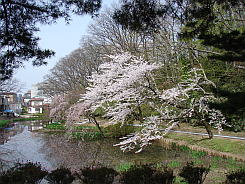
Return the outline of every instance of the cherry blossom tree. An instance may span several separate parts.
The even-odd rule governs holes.
[[[91,104],[86,102],[78,101],[78,102],[72,105],[67,111],[66,116],[66,125],[70,131],[71,130],[72,130],[74,123],[77,122],[83,121],[83,123],[94,123],[100,132],[103,137],[104,137],[104,134],[100,126],[100,125],[96,119],[95,115],[90,111]]]
[[[80,94],[73,92],[69,94],[64,94],[54,95],[53,100],[52,98],[52,103],[50,104],[50,108],[49,117],[56,121],[65,121],[67,118],[68,114],[68,110],[73,104],[77,102],[77,101],[80,97]]]
[[[158,68],[161,65],[147,63],[144,60],[131,55],[128,53],[124,53],[119,55],[113,56],[109,56],[111,59],[111,61],[100,65],[100,72],[94,72],[90,79],[91,86],[87,88],[87,93],[84,94],[82,98],[84,102],[92,104],[90,109],[93,113],[98,107],[103,107],[106,111],[106,117],[111,117],[112,122],[125,122],[129,115],[136,111],[140,112],[140,106],[147,98],[156,94],[154,83],[151,83],[152,79],[150,72]]]
[[[112,61],[101,64],[99,68],[99,72],[94,72],[89,80],[90,84],[85,93],[80,100],[80,103],[87,104],[85,110],[83,107],[83,112],[94,113],[98,107],[103,108],[106,112],[104,116],[110,119],[111,124],[120,122],[125,123],[134,115],[134,119],[139,121],[142,127],[141,131],[135,133],[124,138],[124,140],[117,145],[124,151],[139,148],[140,151],[153,140],[160,139],[165,135],[173,128],[180,123],[196,117],[203,123],[208,133],[210,138],[212,138],[211,126],[212,124],[221,131],[223,123],[225,125],[225,119],[220,111],[210,108],[209,103],[216,99],[212,93],[208,93],[207,87],[215,85],[207,79],[202,68],[194,68],[187,73],[188,77],[183,78],[177,85],[169,89],[160,90],[154,79],[154,72],[165,66],[155,63],[150,63],[142,59],[127,53],[124,53],[113,56],[109,56]],[[155,115],[143,116],[142,105],[146,105],[153,110]]]
[[[159,99],[158,103],[150,102],[150,105],[160,114],[157,116],[146,117],[144,122],[142,130],[133,135],[123,138],[124,140],[118,144],[123,151],[128,150],[134,149],[140,146],[138,152],[140,151],[153,140],[160,139],[165,135],[173,128],[181,122],[189,121],[192,118],[198,118],[200,122],[204,125],[207,131],[210,138],[212,138],[213,134],[211,130],[211,124],[220,131],[222,131],[222,125],[227,125],[225,118],[219,110],[214,109],[210,108],[209,103],[213,101],[217,100],[212,93],[209,93],[206,91],[204,86],[211,85],[215,85],[205,77],[205,74],[202,69],[198,69],[194,68],[189,73],[189,78],[184,80],[179,83],[174,87],[170,89],[163,90],[159,95]]]
[[[52,103],[50,105],[50,110],[49,117],[55,120],[61,120],[65,119],[65,111],[69,105],[68,101],[66,100],[66,96],[64,95],[55,95],[53,99],[52,98]]]

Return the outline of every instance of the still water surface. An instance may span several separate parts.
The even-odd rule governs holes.
[[[138,154],[132,153],[124,153],[117,147],[112,146],[120,141],[116,139],[107,139],[96,141],[85,142],[81,141],[68,141],[64,133],[49,134],[47,133],[41,133],[32,130],[35,130],[42,128],[42,122],[16,122],[12,127],[0,130],[0,139],[1,143],[0,148],[1,152],[0,155],[0,159],[3,160],[6,165],[10,165],[17,161],[24,162],[29,161],[36,162],[40,162],[43,167],[48,170],[52,170],[58,167],[64,166],[75,170],[82,167],[100,164],[111,167],[115,167],[121,164],[130,162],[131,163],[141,164],[148,163],[154,163],[161,162],[159,163],[169,162],[172,160],[180,160],[185,161],[188,159],[188,155],[184,152],[173,150],[165,150],[162,146],[154,145],[149,147],[144,151]]]

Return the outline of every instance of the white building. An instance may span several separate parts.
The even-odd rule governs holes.
[[[27,112],[32,114],[37,113],[43,113],[44,109],[47,105],[51,103],[51,99],[44,96],[43,94],[43,90],[40,89],[37,83],[36,85],[32,85],[32,87],[30,91],[26,93],[26,99],[25,97],[24,102],[28,108],[27,107]]]
[[[43,113],[43,103],[44,99],[40,98],[31,98],[29,102],[28,113],[34,114],[35,113]]]

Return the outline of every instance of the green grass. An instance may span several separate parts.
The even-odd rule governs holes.
[[[224,162],[224,159],[220,157],[216,156],[214,156],[213,158],[212,156],[211,165],[211,170],[213,170],[219,167],[219,164]]]
[[[185,179],[179,176],[178,175],[175,179],[174,184],[189,184],[183,180]]]
[[[116,167],[116,171],[121,172],[123,172],[129,170],[134,164],[130,162],[125,162],[127,163],[123,163],[117,166]]]
[[[73,139],[78,139],[78,140],[82,139],[82,137],[81,132],[72,132],[71,135]]]
[[[167,166],[171,168],[176,168],[181,166],[181,163],[177,161],[172,161],[168,163]]]
[[[12,122],[25,121],[31,121],[38,120],[42,120],[42,118],[40,117],[32,117],[28,118],[18,118],[11,120]]]
[[[11,122],[13,121],[10,120],[0,120],[0,128],[3,128],[4,127]]]
[[[201,160],[194,160],[193,162],[194,166],[204,165],[203,164],[205,163]]]
[[[192,150],[191,153],[191,157],[195,159],[198,159],[202,157],[207,155],[207,153],[205,152]]]
[[[61,124],[55,123],[50,124],[46,125],[45,129],[46,127],[46,129],[55,130],[65,130],[65,126]]]
[[[27,121],[31,121],[40,120],[44,119],[40,116],[36,117],[34,117],[24,118],[18,117],[20,118],[11,118],[4,120],[0,120],[0,128],[2,128],[6,126],[10,123],[14,122]]]
[[[10,123],[14,122],[27,121],[41,120],[43,118],[37,117],[32,117],[28,118],[19,118],[11,119],[13,118],[5,120],[0,120],[0,128],[2,128],[6,126]]]
[[[179,149],[181,151],[190,151],[192,150],[188,147],[183,145],[179,146],[176,146],[176,143],[175,145],[174,143],[175,147],[177,147],[177,149]]]
[[[14,119],[0,120],[0,128],[2,128],[8,125],[9,123],[23,121],[27,121],[38,120],[41,118],[35,117],[31,118],[18,118]]]
[[[240,166],[237,162],[237,161],[231,158],[230,158],[228,159],[227,160],[227,168],[229,168],[231,170],[236,170],[240,168]]]
[[[245,163],[243,162],[236,161],[235,159],[229,158],[227,159],[216,156],[214,156],[213,158],[212,156],[211,163],[211,170],[214,170],[220,167],[224,167],[228,169],[229,170],[233,170],[231,171],[237,170],[243,168],[245,168]]]
[[[218,162],[222,161],[224,159],[218,156],[213,156],[212,159],[213,161]]]
[[[243,156],[245,155],[245,151],[244,146],[245,148],[245,142],[243,141],[234,140],[218,138],[208,139],[202,139],[201,137],[193,135],[184,135],[172,133],[171,133],[166,137],[177,141],[184,141],[191,145],[195,145],[199,146],[213,150],[235,154],[243,155]]]

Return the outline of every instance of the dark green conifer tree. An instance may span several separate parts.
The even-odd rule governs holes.
[[[41,65],[46,64],[45,59],[54,55],[53,51],[46,49],[41,49],[38,44],[39,38],[34,34],[39,30],[37,26],[39,24],[50,24],[54,23],[58,19],[63,17],[68,23],[71,18],[71,14],[75,14],[79,15],[86,14],[90,14],[94,15],[100,9],[101,5],[101,0],[54,0],[50,1],[42,0],[1,0],[0,3],[0,77],[2,81],[9,78],[13,75],[13,71],[17,68],[23,65],[23,62],[31,60],[33,64],[38,66]]]

